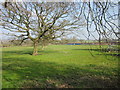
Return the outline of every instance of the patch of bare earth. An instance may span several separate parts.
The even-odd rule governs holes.
[[[66,83],[60,83],[59,81],[55,80],[53,80],[49,79],[50,80],[47,80],[46,84],[48,89],[49,88],[74,88]]]

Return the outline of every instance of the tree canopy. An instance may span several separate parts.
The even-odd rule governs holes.
[[[10,32],[9,35],[11,35],[17,37],[21,39],[21,44],[24,40],[28,39],[32,40],[34,44],[34,48],[33,55],[37,55],[37,46],[39,42],[43,39],[53,39],[59,37],[65,33],[67,31],[72,29],[77,28],[80,26],[86,24],[80,21],[82,20],[78,20],[80,19],[74,16],[75,12],[73,12],[75,5],[74,3],[66,3],[62,2],[56,3],[51,2],[47,3],[43,2],[22,2],[24,3],[18,2],[8,2],[10,3],[5,3],[3,6],[4,9],[1,10],[2,14],[2,27]]]
[[[51,40],[64,35],[66,32],[71,31],[80,30],[81,27],[87,28],[86,29],[88,33],[88,36],[85,37],[89,39],[90,35],[91,36],[95,37],[93,32],[97,32],[99,38],[99,42],[103,39],[110,39],[112,36],[113,35],[119,39],[119,30],[120,28],[118,24],[120,15],[119,14],[115,9],[118,9],[119,3],[107,2],[109,1],[104,2],[100,1],[98,2],[92,1],[94,2],[77,2],[79,3],[71,2],[8,2],[4,3],[1,11],[2,13],[2,28],[9,31],[10,32],[6,34],[9,35],[11,35],[19,38],[20,40],[21,38],[21,43],[25,41],[24,40],[30,39],[34,44],[34,48],[33,55],[37,55],[37,49],[38,43],[41,41],[48,40],[52,39]]]

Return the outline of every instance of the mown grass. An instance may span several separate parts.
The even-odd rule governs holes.
[[[37,56],[33,56],[31,55],[33,48],[31,47],[13,47],[3,48],[2,65],[3,75],[2,84],[3,88],[101,88],[110,87],[108,88],[115,87],[119,87],[118,76],[118,57],[114,57],[109,55],[105,55],[99,51],[98,46],[92,46],[92,50],[90,51],[88,50],[90,46],[86,45],[58,45],[49,45],[43,52],[39,47],[39,54],[41,54]],[[92,52],[94,56],[91,55]]]

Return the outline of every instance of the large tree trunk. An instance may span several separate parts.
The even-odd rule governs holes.
[[[33,54],[31,55],[35,55],[33,56],[38,55],[38,42],[36,41],[35,40],[34,45]]]

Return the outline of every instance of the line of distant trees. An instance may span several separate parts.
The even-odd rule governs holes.
[[[55,40],[50,41],[50,40],[43,41],[40,43],[39,44],[41,47],[42,45],[43,50],[45,46],[52,45],[62,45],[71,43],[75,43],[88,44],[99,45],[100,43],[99,44],[98,40],[90,40],[90,41],[82,39],[78,39],[74,37],[72,38],[62,38],[58,40],[57,39]],[[1,41],[2,46],[1,44],[1,46],[5,47],[18,46],[33,46],[33,44],[31,40],[27,40],[21,44],[19,44],[20,40],[3,40],[5,41]],[[106,42],[107,41],[103,39],[101,42],[101,46],[102,45],[108,45],[109,42],[110,45],[114,45],[112,44],[116,45],[120,44],[120,42],[116,39],[110,40]]]

